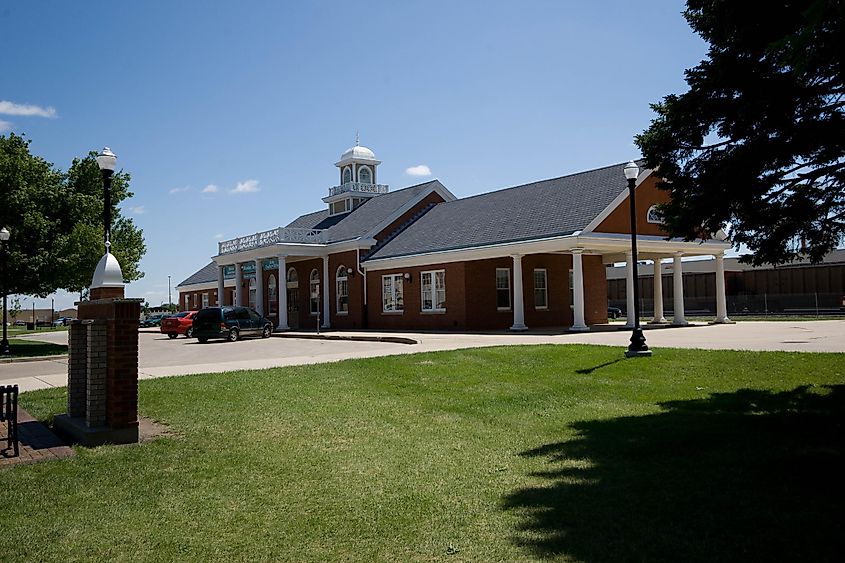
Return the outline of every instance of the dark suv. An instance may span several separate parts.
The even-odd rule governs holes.
[[[263,338],[270,338],[274,327],[270,320],[260,315],[254,310],[246,307],[236,306],[226,306],[222,307],[211,307],[200,310],[193,319],[193,336],[197,338],[201,344],[213,338],[222,338],[234,342],[247,335],[261,336]]]

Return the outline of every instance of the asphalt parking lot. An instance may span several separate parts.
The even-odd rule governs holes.
[[[402,337],[413,340],[416,344],[336,339],[322,339],[274,336],[268,339],[246,339],[233,343],[220,340],[201,344],[196,340],[182,337],[172,340],[155,329],[144,329],[139,332],[139,377],[143,379],[159,377],[253,369],[337,361],[346,359],[499,345],[552,344],[582,343],[618,346],[621,352],[627,346],[630,335],[629,330],[614,330],[620,326],[607,330],[573,334],[558,330],[511,333],[500,331],[481,333],[403,333],[345,332],[328,333],[332,336],[373,338],[381,336]],[[646,330],[647,343],[658,353],[661,347],[816,352],[845,352],[845,320],[828,321],[772,322],[748,322],[729,325],[706,325]],[[20,384],[21,391],[67,385],[67,359],[57,359],[43,361],[0,364],[0,382]],[[67,332],[60,330],[26,337],[57,343],[66,344]]]

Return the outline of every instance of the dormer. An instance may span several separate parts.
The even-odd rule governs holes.
[[[377,167],[381,162],[377,160],[372,150],[359,144],[356,138],[356,144],[343,153],[339,161],[334,164],[339,168],[340,178],[340,185],[329,188],[329,195],[322,200],[329,205],[330,216],[350,212],[371,198],[389,192],[388,185],[377,184]]]

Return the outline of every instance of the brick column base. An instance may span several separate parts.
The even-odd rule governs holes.
[[[55,417],[55,427],[77,442],[89,447],[106,443],[132,443],[138,441],[138,328],[141,299],[123,299],[120,287],[120,297],[101,298],[78,303],[78,320],[72,323],[69,336],[68,380],[68,414]]]

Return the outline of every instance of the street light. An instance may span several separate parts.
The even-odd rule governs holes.
[[[110,241],[111,213],[111,194],[110,196],[112,177],[116,164],[116,156],[108,147],[104,147],[100,154],[95,157],[101,171],[102,175],[104,190],[104,224],[106,252],[109,253]]]
[[[7,336],[7,326],[8,322],[7,315],[7,286],[6,281],[7,259],[7,253],[6,244],[10,237],[10,231],[4,227],[0,231],[0,249],[2,249],[2,256],[0,259],[0,268],[2,268],[2,273],[0,273],[0,281],[2,282],[3,308],[3,320],[2,341],[0,341],[0,356],[11,356],[10,348]]]
[[[168,275],[168,306],[169,308],[172,304],[171,287],[171,275]]]
[[[626,357],[652,356],[652,352],[648,347],[640,324],[639,293],[637,269],[638,254],[637,249],[637,228],[635,194],[635,185],[639,172],[639,167],[631,160],[624,168],[624,173],[627,183],[629,192],[631,237],[632,257],[634,272],[633,294],[634,308],[634,326],[629,346],[625,353]]]

